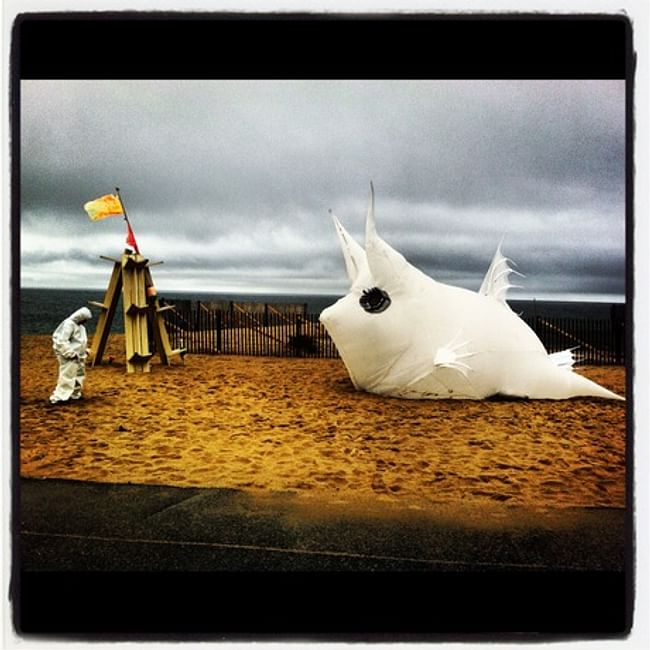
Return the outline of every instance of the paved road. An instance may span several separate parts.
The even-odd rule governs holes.
[[[259,498],[236,490],[105,484],[52,480],[21,480],[17,565],[21,568],[18,597],[20,627],[32,631],[185,634],[189,631],[238,635],[348,635],[397,634],[528,632],[574,633],[620,631],[625,627],[625,519],[622,511],[614,509],[582,509],[533,511],[498,505],[486,508],[412,510],[380,503],[364,508],[322,503],[285,493]]]

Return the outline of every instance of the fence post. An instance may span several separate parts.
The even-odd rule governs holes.
[[[222,329],[221,314],[221,310],[216,310],[216,343],[217,352],[221,353],[222,347]]]
[[[612,334],[614,346],[614,359],[617,364],[625,362],[625,346],[624,342],[625,338],[624,328],[625,320],[624,322],[625,307],[624,305],[612,304],[610,310],[610,317]]]
[[[302,347],[302,343],[301,339],[302,333],[302,317],[298,314],[296,318],[295,341],[295,349],[299,356],[304,356],[304,351]]]
[[[620,364],[625,363],[624,329],[624,325],[622,321],[615,321],[613,324],[613,331],[615,346],[615,363]]]

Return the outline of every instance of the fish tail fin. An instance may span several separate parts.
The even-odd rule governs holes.
[[[576,392],[574,396],[590,396],[616,400],[621,401],[625,401],[625,398],[587,378],[577,373],[570,372],[571,380],[571,389]]]

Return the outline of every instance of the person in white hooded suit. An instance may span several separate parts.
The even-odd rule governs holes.
[[[49,399],[51,404],[61,404],[73,400],[77,400],[83,397],[81,393],[85,379],[85,364],[88,353],[87,348],[87,334],[84,323],[92,318],[92,314],[88,308],[82,307],[61,322],[52,334],[53,348],[59,364],[59,372],[57,385]]]

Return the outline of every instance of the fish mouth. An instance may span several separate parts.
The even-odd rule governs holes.
[[[341,316],[336,314],[335,305],[327,308],[319,315],[319,321],[325,328],[329,336],[338,350],[340,356],[345,359],[348,353],[346,348],[347,346],[343,344],[347,338],[343,335],[345,331],[345,327],[342,326]]]
[[[324,325],[329,333],[329,328],[334,320],[330,310],[330,308],[325,308],[327,309],[323,310],[319,316],[319,322]]]
[[[338,300],[338,301],[322,310],[319,316],[319,320],[326,328],[331,336],[340,330],[341,322],[342,324],[340,302],[348,297],[345,297]]]

